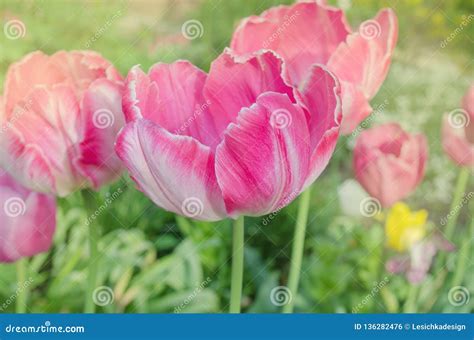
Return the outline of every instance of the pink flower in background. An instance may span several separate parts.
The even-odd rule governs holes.
[[[117,133],[124,124],[121,102],[122,79],[111,63],[98,54],[90,51],[58,52],[51,56],[46,55],[39,51],[31,53],[9,67],[5,82],[3,99],[0,103],[0,162],[5,169],[20,182],[30,189],[64,196],[78,189],[85,187],[97,188],[115,179],[120,175],[121,163],[114,151],[114,141]]]
[[[316,66],[311,68],[299,89],[293,88],[287,80],[283,61],[272,52],[267,51],[239,58],[227,50],[212,63],[209,75],[186,61],[178,61],[172,64],[155,64],[146,75],[137,65],[131,70],[126,81],[126,92],[123,105],[127,124],[118,137],[116,149],[139,188],[158,205],[176,213],[203,220],[218,220],[229,216],[266,214],[285,207],[321,174],[331,157],[337,141],[341,117],[338,81],[324,67]]]
[[[398,124],[391,123],[382,125],[363,131],[357,139],[354,151],[353,165],[356,178],[370,195],[378,199],[383,207],[388,207],[409,195],[423,179],[428,153],[427,140],[423,134],[412,135],[404,131]]]
[[[440,235],[435,234],[433,237],[417,243],[411,247],[408,254],[394,256],[388,260],[385,267],[387,271],[394,274],[405,273],[408,281],[413,284],[417,284],[423,282],[431,267],[434,258],[439,251],[443,251],[450,252],[455,250],[455,246]]]
[[[450,112],[443,117],[442,132],[442,142],[443,148],[446,153],[457,165],[461,166],[474,167],[474,85],[471,85],[462,101],[462,109],[458,109]]]
[[[55,198],[49,195],[32,192],[22,186],[0,168],[0,262],[12,262],[17,260],[22,257],[29,257],[48,250],[52,244],[52,240],[56,225],[56,205]]]
[[[343,11],[325,4],[321,1],[298,2],[291,6],[278,6],[265,11],[259,16],[252,16],[243,20],[234,33],[231,43],[231,49],[243,54],[262,49],[271,49],[283,57],[286,62],[292,84],[300,85],[314,63],[326,64],[329,69],[335,73],[341,82],[342,93],[343,121],[340,133],[347,134],[354,130],[361,121],[369,115],[372,109],[368,103],[375,95],[387,75],[398,34],[398,24],[396,16],[391,9],[383,9],[374,19],[363,22],[357,31],[353,32],[348,24]]]

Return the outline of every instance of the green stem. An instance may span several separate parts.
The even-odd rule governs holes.
[[[471,219],[471,222],[469,231],[470,235],[464,239],[460,250],[458,254],[458,259],[456,267],[452,281],[451,287],[460,286],[463,282],[465,272],[466,274],[467,263],[470,255],[471,247],[472,240],[474,239],[474,219]]]
[[[98,248],[98,241],[100,237],[100,227],[98,223],[93,223],[94,219],[89,219],[89,248],[90,252],[89,256],[88,273],[88,279],[86,291],[84,313],[94,313],[96,306],[93,299],[94,290],[97,288],[98,266],[99,251]],[[96,201],[94,193],[86,189],[81,191],[88,217],[92,215],[96,208]]]
[[[448,219],[444,234],[449,241],[452,237],[452,233],[453,234],[457,219],[461,209],[459,207],[462,199],[465,192],[465,189],[469,179],[469,169],[466,167],[464,167],[460,170],[452,202],[449,213],[453,215]]]
[[[290,299],[288,304],[283,307],[283,313],[292,313],[294,309],[294,301],[297,295],[304,249],[304,243],[310,202],[311,192],[309,187],[301,196],[299,199],[299,207],[295,229],[293,244],[290,267],[288,282],[288,288],[293,298]]]
[[[231,313],[240,313],[241,309],[241,301],[243,281],[244,257],[244,217],[242,216],[233,222],[233,238],[232,261],[231,286],[230,308],[229,311]]]
[[[417,285],[411,284],[409,290],[406,302],[405,301],[404,307],[403,309],[404,313],[417,313],[416,306],[418,292],[418,288],[419,288]]]
[[[16,301],[16,313],[26,313],[27,305],[28,293],[29,293],[28,289],[28,285],[26,283],[26,279],[28,268],[28,259],[22,258],[16,262],[17,276],[18,287]]]

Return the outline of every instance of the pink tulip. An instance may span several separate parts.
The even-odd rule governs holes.
[[[122,79],[113,66],[97,53],[88,51],[58,52],[51,56],[46,55],[38,51],[25,56],[22,60],[11,65],[7,73],[3,100],[0,104],[0,161],[5,169],[21,183],[31,189],[63,196],[83,187],[97,188],[115,179],[120,175],[121,163],[114,151],[115,136],[124,124],[121,102]]]
[[[337,79],[323,67],[313,66],[300,89],[292,88],[287,80],[283,61],[274,53],[267,51],[243,58],[235,56],[229,49],[212,63],[209,75],[186,61],[179,61],[172,64],[155,64],[146,75],[137,65],[131,70],[126,81],[126,92],[123,105],[127,123],[117,140],[116,149],[140,189],[158,205],[170,211],[203,220],[215,220],[242,215],[263,215],[280,209],[295,199],[301,191],[315,180],[326,166],[335,148],[341,119],[339,89]]]
[[[243,54],[262,49],[270,49],[282,56],[287,63],[287,68],[293,84],[298,85],[305,79],[313,64],[317,63],[327,65],[329,69],[335,73],[341,82],[342,93],[343,121],[340,133],[348,134],[356,128],[359,123],[369,115],[372,109],[368,103],[376,94],[387,74],[398,35],[398,24],[396,16],[391,9],[383,9],[374,19],[363,22],[357,31],[353,32],[348,24],[343,11],[325,4],[321,1],[299,2],[291,6],[278,6],[265,11],[259,16],[252,16],[243,20],[234,33],[231,43],[231,49]]]
[[[462,101],[462,105],[463,109],[457,109],[448,114],[443,117],[442,136],[442,142],[443,148],[447,155],[459,166],[474,167],[474,85],[471,86]]]
[[[0,168],[0,262],[12,262],[17,260],[22,257],[29,257],[48,250],[52,244],[52,240],[56,225],[56,205],[55,198],[49,195],[32,192],[25,188],[15,181]]]
[[[353,165],[356,178],[370,195],[379,200],[383,207],[388,207],[409,195],[421,181],[424,174],[428,151],[427,142],[423,134],[411,135],[403,130],[398,124],[391,123],[382,125],[363,131],[357,139],[354,151]]]

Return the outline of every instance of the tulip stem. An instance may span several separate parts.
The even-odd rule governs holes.
[[[471,244],[474,237],[474,219],[471,218],[471,221],[469,231],[469,237],[465,238],[463,242],[460,250],[458,253],[458,259],[455,271],[453,277],[452,282],[450,286],[453,287],[460,286],[464,280],[464,276],[466,272],[467,263],[469,259],[471,251]]]
[[[244,217],[242,216],[233,222],[233,236],[232,259],[231,288],[230,306],[229,313],[240,313],[241,309],[241,301],[243,281],[244,257]]]
[[[89,231],[88,235],[89,245],[88,281],[86,291],[84,313],[95,313],[96,306],[93,297],[94,291],[97,287],[98,267],[98,260],[99,256],[98,241],[100,237],[100,227],[98,223],[93,223],[94,219],[90,219],[96,208],[95,204],[96,200],[94,193],[85,188],[81,192],[88,216],[88,221]]]
[[[283,313],[293,313],[294,307],[294,301],[297,295],[301,269],[302,260],[304,249],[304,243],[310,203],[311,192],[310,187],[299,197],[299,203],[298,212],[294,235],[288,283],[288,288],[292,298],[290,298],[287,304],[283,306]]]
[[[28,268],[28,261],[26,258],[22,258],[17,261],[16,265],[17,273],[17,281],[18,287],[16,301],[16,313],[26,313],[27,306],[28,292],[28,286],[26,283],[26,279]]]
[[[445,232],[445,237],[449,240],[451,239],[458,216],[461,209],[460,206],[465,190],[467,184],[469,179],[469,171],[467,167],[464,167],[460,170],[452,202],[450,209],[450,214],[452,214],[447,221]]]

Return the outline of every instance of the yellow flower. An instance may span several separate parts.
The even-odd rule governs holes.
[[[404,202],[398,202],[393,205],[388,214],[385,225],[385,230],[387,241],[387,246],[395,250],[402,252],[408,249],[410,249],[413,244],[423,239],[426,233],[426,223],[428,215],[427,210],[411,211],[410,208]]]

